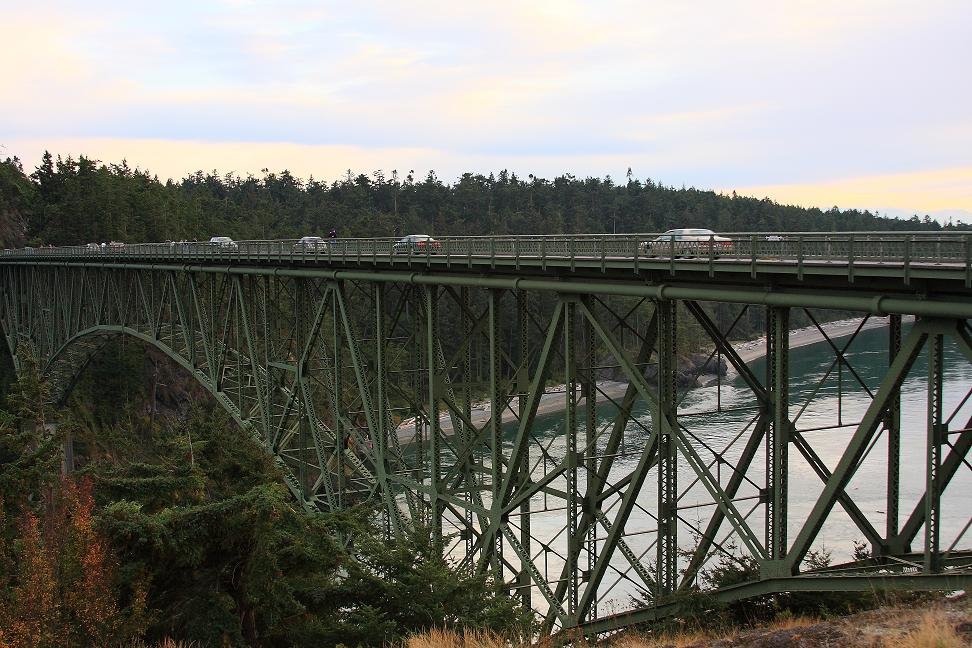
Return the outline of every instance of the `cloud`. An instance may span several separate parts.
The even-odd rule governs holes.
[[[598,176],[610,174],[621,178],[633,159],[644,168],[657,163],[657,158],[636,158],[626,154],[516,155],[481,153],[466,154],[432,147],[369,147],[349,145],[313,145],[283,142],[265,142],[103,138],[66,138],[54,140],[23,139],[9,141],[0,152],[20,157],[28,168],[38,163],[45,149],[62,156],[84,155],[108,163],[126,160],[130,166],[150,171],[163,179],[179,179],[197,170],[259,175],[263,168],[276,171],[287,169],[297,176],[331,180],[343,177],[349,168],[354,174],[398,170],[401,174],[414,169],[420,177],[432,169],[444,180],[458,177],[465,172],[488,173],[506,169],[524,176],[530,173],[550,178],[565,172]]]
[[[344,156],[368,169],[404,164],[461,170],[519,168],[540,173],[621,174],[631,165],[639,175],[698,186],[810,186],[831,180],[972,167],[972,85],[961,83],[972,48],[966,33],[972,6],[962,0],[769,3],[765,1],[670,3],[617,0],[602,3],[544,0],[530,3],[425,1],[347,6],[299,0],[225,0],[211,3],[134,1],[123,4],[94,0],[83,8],[52,0],[38,0],[4,12],[0,40],[20,55],[5,78],[5,95],[14,99],[0,103],[0,143],[17,152],[24,141],[57,151],[89,142],[87,153],[108,159],[129,158],[178,177],[189,168],[148,156],[212,152],[214,158],[197,166],[235,168],[237,158],[254,162],[248,168],[298,166],[306,150]],[[285,150],[299,157],[293,162],[273,157]]]

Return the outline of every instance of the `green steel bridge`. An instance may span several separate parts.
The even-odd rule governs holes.
[[[972,553],[965,538],[972,519],[962,482],[972,470],[972,389],[952,409],[943,406],[949,371],[942,348],[954,344],[962,363],[972,362],[972,236],[965,233],[730,233],[731,245],[702,240],[687,247],[644,245],[657,235],[450,237],[422,248],[396,246],[393,239],[343,239],[304,245],[294,241],[244,241],[224,245],[189,242],[5,250],[0,256],[0,321],[16,367],[29,348],[60,402],[98,349],[114,336],[134,337],[166,354],[204,385],[241,428],[274,455],[292,495],[311,513],[371,501],[389,534],[426,528],[443,552],[466,568],[488,573],[544,616],[547,629],[600,633],[665,616],[716,560],[744,560],[751,580],[714,592],[724,602],[773,592],[964,589],[972,585]],[[811,402],[790,401],[789,335],[791,316],[804,313],[819,329],[820,309],[837,309],[885,322],[887,371],[877,385],[862,379],[847,351],[852,341],[826,338],[831,370],[820,381],[867,398],[862,415],[823,426],[844,450],[826,460],[801,414]],[[685,408],[682,356],[702,336],[701,349],[731,366],[746,387],[746,401]],[[824,527],[839,517],[867,542],[871,555],[832,567],[808,561]],[[766,371],[757,375],[728,342],[742,317],[765,324]],[[901,383],[917,374],[926,386],[921,429],[902,425]],[[856,500],[850,482],[862,478],[886,483],[883,511]],[[796,469],[815,483],[809,514],[789,514]],[[559,433],[538,435],[538,412],[552,399],[558,401]],[[902,437],[921,439],[921,456],[902,457]],[[699,433],[702,420],[721,431],[717,438]],[[625,385],[611,392],[601,379],[609,374]]]

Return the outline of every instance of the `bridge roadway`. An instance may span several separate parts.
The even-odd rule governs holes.
[[[732,246],[696,245],[667,250],[641,245],[657,234],[442,238],[437,249],[404,249],[393,239],[341,239],[306,248],[295,241],[242,241],[227,246],[188,242],[4,250],[0,257],[0,323],[19,371],[28,354],[37,361],[57,400],[64,399],[91,358],[113,337],[128,336],[159,349],[198,380],[239,426],[273,455],[291,492],[309,511],[332,510],[370,500],[389,535],[426,527],[443,553],[469,569],[488,573],[544,616],[545,628],[598,633],[676,613],[679,596],[695,587],[720,557],[748,567],[749,581],[714,593],[724,602],[771,592],[967,588],[972,586],[968,501],[972,440],[972,389],[950,383],[942,349],[948,340],[962,363],[972,363],[972,236],[962,233],[731,233]],[[887,373],[876,382],[863,379],[852,353],[856,334],[839,344],[825,336],[832,363],[804,403],[790,402],[789,333],[791,315],[801,313],[816,325],[824,308],[887,319]],[[702,410],[684,407],[682,349],[702,335],[711,358],[725,360],[739,376],[745,397],[729,406],[721,384]],[[825,524],[849,524],[869,545],[871,557],[828,569],[806,563]],[[732,349],[733,330],[746,315],[765,327],[767,373],[758,376]],[[810,425],[801,414],[853,392],[869,404],[856,420]],[[537,409],[551,383],[563,384],[564,418],[553,437],[538,434]],[[880,516],[849,487],[854,478],[887,482]],[[919,375],[928,395],[923,403],[902,402],[900,386]],[[811,511],[797,519],[787,511],[794,492],[815,493]],[[924,407],[925,426],[902,426],[901,407]],[[922,476],[901,468],[902,453],[917,444]],[[822,431],[845,444],[838,458],[817,444]],[[622,397],[602,390],[604,374],[628,384]],[[902,315],[918,316],[910,329],[902,326]],[[473,409],[491,412],[485,424]]]
[[[4,250],[0,262],[15,262],[125,266],[133,269],[174,265],[253,273],[259,268],[274,268],[275,274],[293,276],[328,276],[301,270],[318,269],[343,272],[333,278],[430,284],[561,291],[563,286],[544,283],[570,281],[574,292],[711,300],[756,304],[861,309],[862,299],[870,300],[869,313],[941,314],[930,305],[906,305],[895,298],[916,298],[929,303],[940,298],[953,301],[956,294],[972,296],[972,234],[963,232],[909,233],[844,232],[838,233],[729,233],[732,244],[728,250],[708,241],[668,243],[645,245],[659,234],[536,236],[446,237],[437,240],[437,248],[397,247],[395,238],[336,239],[305,247],[298,240],[240,241],[225,245],[202,242],[181,242],[71,246]],[[636,289],[632,275],[644,286]],[[972,317],[972,306],[967,306],[966,317]]]

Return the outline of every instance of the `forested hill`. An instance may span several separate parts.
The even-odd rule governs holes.
[[[129,242],[207,239],[213,235],[227,235],[236,239],[291,238],[337,229],[340,236],[392,236],[420,232],[439,235],[659,232],[674,227],[706,227],[720,231],[817,231],[942,229],[941,225],[927,217],[904,220],[879,216],[866,211],[809,209],[760,199],[687,188],[678,189],[628,175],[624,182],[594,178],[581,179],[567,174],[548,180],[530,175],[525,179],[504,171],[486,176],[466,173],[453,183],[443,182],[432,171],[424,178],[393,173],[351,174],[337,181],[301,180],[287,172],[267,173],[261,178],[198,172],[179,181],[160,182],[154,175],[122,164],[106,164],[84,157],[63,159],[47,153],[36,170],[23,169],[16,157],[0,163],[0,242],[5,247],[115,240]]]

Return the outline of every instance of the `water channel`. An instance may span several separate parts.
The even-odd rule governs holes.
[[[887,327],[862,331],[843,352],[848,366],[834,366],[835,353],[825,341],[790,351],[790,417],[829,469],[833,469],[872,398],[858,380],[874,393],[888,368]],[[753,396],[741,379],[736,377],[681,393],[680,418],[695,447],[723,486],[749,435],[756,415]],[[902,386],[900,519],[902,525],[925,490],[927,351],[923,351]],[[534,511],[530,517],[533,559],[554,580],[560,572],[567,531],[563,499],[539,495],[530,502]],[[846,490],[878,531],[886,529],[887,443],[883,434],[867,455]],[[961,537],[972,514],[972,469],[966,464],[958,470],[942,497],[941,548],[969,546],[970,532]],[[945,370],[944,409],[951,430],[962,429],[972,414],[972,400],[963,402],[972,386],[972,366],[947,338],[944,350]],[[690,546],[711,515],[714,506],[683,457],[679,457],[679,536],[682,547]],[[789,455],[789,539],[791,544],[823,488],[823,482],[791,444]],[[656,476],[651,471],[625,528],[625,541],[647,566],[654,563]],[[563,411],[538,417],[531,452],[534,479],[541,478],[544,470],[562,461],[567,451]],[[849,559],[863,535],[838,504],[828,518],[813,547],[830,552],[835,563]],[[651,416],[642,402],[635,409],[608,483],[616,480],[633,470],[651,430]],[[630,596],[639,593],[626,560],[616,551],[602,586],[601,614],[628,607]],[[761,452],[747,473],[748,478],[737,495],[737,504],[762,542],[763,506],[758,503],[758,488],[765,483],[765,460]],[[617,409],[605,401],[598,405],[598,430],[609,429]],[[764,358],[749,363],[757,377],[766,375]],[[507,444],[511,444],[516,424],[507,423]],[[546,608],[538,591],[534,590],[534,607]],[[581,408],[577,414],[583,440],[585,413]],[[912,548],[921,551],[924,534],[920,531]],[[602,453],[607,433],[603,433],[596,447]],[[714,462],[714,453],[721,453],[727,463]],[[607,535],[604,527],[598,527],[597,541]],[[518,518],[511,514],[510,526],[518,528]],[[731,527],[724,522],[721,539]],[[551,485],[564,489],[563,479]],[[848,338],[835,341],[842,349]],[[616,507],[616,499],[604,506]],[[508,547],[512,563],[517,560]],[[586,479],[581,469],[579,483]],[[586,569],[586,555],[580,568]]]

